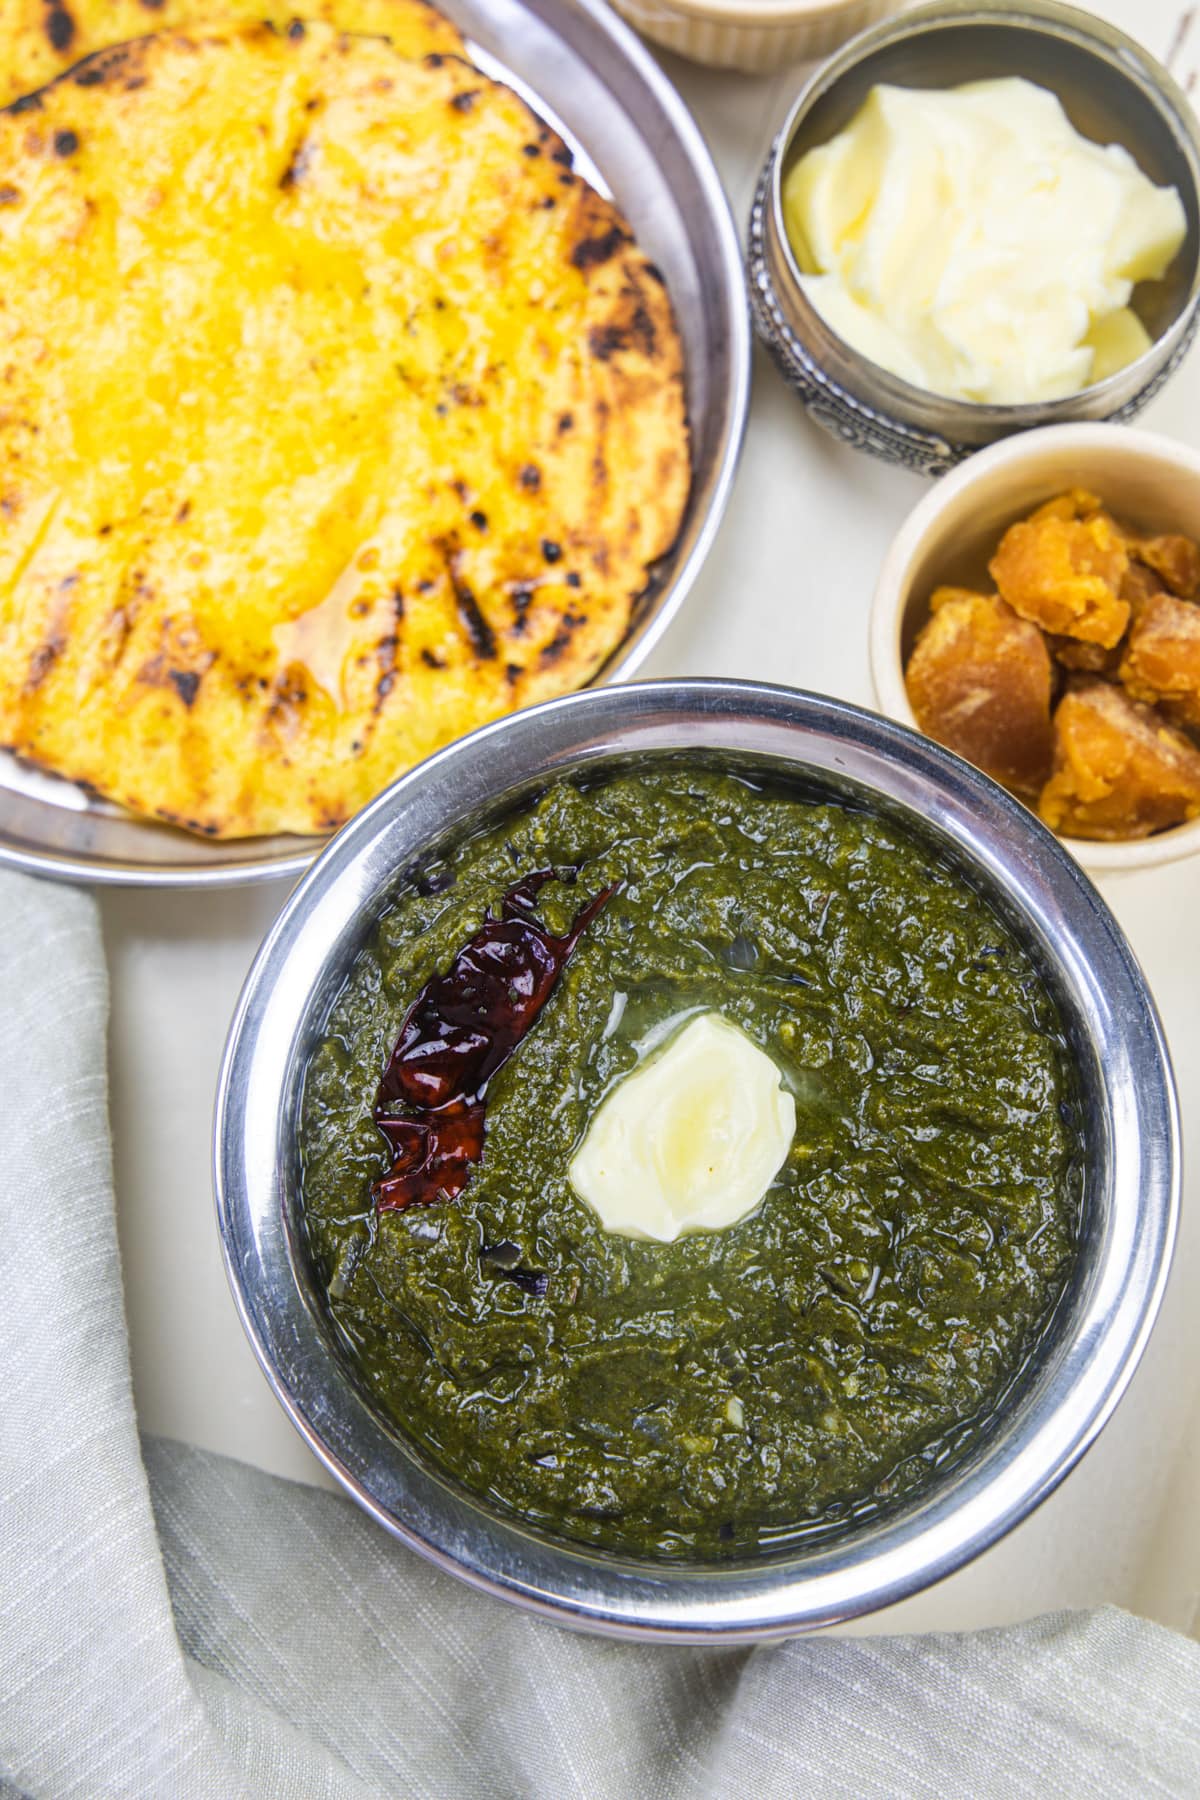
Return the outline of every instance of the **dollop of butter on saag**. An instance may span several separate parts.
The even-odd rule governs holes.
[[[632,1238],[669,1243],[688,1232],[726,1228],[756,1210],[787,1156],[796,1127],[795,1101],[781,1085],[777,1065],[739,1028],[711,1010],[692,1019],[666,1046],[623,1079],[601,1102],[569,1167],[572,1188],[591,1207],[606,1230]]]

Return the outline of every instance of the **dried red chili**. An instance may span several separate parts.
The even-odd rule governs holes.
[[[568,934],[555,937],[535,918],[534,907],[539,890],[551,879],[574,880],[578,869],[548,869],[531,874],[504,895],[499,919],[490,916],[456,956],[449,970],[426,983],[407,1013],[379,1087],[374,1117],[393,1154],[393,1165],[372,1190],[379,1211],[457,1198],[483,1152],[487,1085],[529,1031],[584,931],[616,891],[617,882],[606,888],[578,913]]]

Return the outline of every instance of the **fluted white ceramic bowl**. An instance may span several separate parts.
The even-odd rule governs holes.
[[[614,8],[646,38],[682,56],[705,65],[755,73],[775,70],[790,61],[813,60],[829,54],[856,33],[895,9],[896,0],[770,0],[638,0],[613,0]]]

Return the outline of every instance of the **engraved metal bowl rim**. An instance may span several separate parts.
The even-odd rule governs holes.
[[[1106,62],[1156,108],[1172,133],[1190,173],[1194,208],[1200,213],[1200,126],[1184,93],[1144,46],[1094,15],[1055,0],[1013,0],[1013,4],[987,5],[975,0],[932,0],[866,28],[815,70],[804,83],[774,139],[757,187],[748,231],[748,259],[752,304],[760,334],[805,401],[860,426],[868,447],[929,473],[941,473],[997,437],[1070,418],[1131,419],[1150,401],[1182,361],[1200,326],[1200,253],[1186,298],[1176,316],[1138,359],[1101,381],[1053,401],[1003,405],[975,403],[934,394],[873,363],[831,329],[803,293],[799,268],[784,224],[782,184],[791,144],[811,108],[866,58],[892,44],[974,25],[1020,27],[1062,39]]]
[[[1052,835],[991,781],[912,731],[839,701],[748,681],[645,682],[569,696],[514,715],[447,747],[392,786],[334,838],[285,904],[246,981],[223,1058],[214,1123],[214,1177],[223,1256],[241,1319],[272,1388],[310,1447],[350,1495],[394,1536],[471,1585],[561,1623],[622,1637],[712,1643],[778,1637],[840,1621],[901,1599],[949,1573],[1011,1529],[1065,1476],[1111,1414],[1145,1345],[1165,1286],[1179,1205],[1179,1112],[1161,1026],[1139,967],[1101,898]],[[664,750],[760,758],[869,795],[918,819],[995,895],[1006,894],[1077,1019],[1080,1077],[1090,1097],[1091,1208],[1055,1347],[979,1454],[887,1519],[820,1550],[729,1564],[670,1565],[623,1560],[525,1527],[433,1473],[386,1432],[333,1356],[297,1262],[295,1117],[302,1072],[331,1000],[381,903],[421,851],[470,818],[553,778],[618,757]]]

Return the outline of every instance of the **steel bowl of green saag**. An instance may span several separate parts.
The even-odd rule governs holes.
[[[249,985],[226,1065],[218,1165],[227,1252],[254,1341],[295,1417],[343,1480],[388,1524],[483,1585],[625,1629],[743,1633],[824,1620],[895,1596],[870,1582],[871,1560],[899,1556],[895,1592],[908,1591],[997,1535],[1079,1454],[1115,1400],[1154,1312],[1174,1214],[1174,1114],[1168,1067],[1145,987],[1109,915],[1044,832],[990,783],[910,733],[833,703],[740,684],[657,684],[553,704],[470,738],[399,784],[341,837],[291,902]],[[348,909],[293,1039],[278,1115],[290,1272],[351,1424],[331,1448],[325,1386],[319,1431],[295,1375],[263,1341],[232,1196],[245,1196],[229,1095],[262,981],[279,973],[349,868]],[[983,1494],[999,1513],[956,1540],[955,1513]],[[730,1620],[696,1612],[696,1572],[710,1573]],[[548,1554],[554,1571],[586,1569],[587,1605],[537,1565]],[[819,1593],[845,1566],[848,1543],[864,1549],[846,1594]],[[390,1446],[402,1491],[378,1492],[381,1445]],[[366,1417],[374,1434],[367,1477],[351,1455]],[[596,1570],[622,1571],[626,1587],[596,1597]],[[1138,1096],[1111,1091],[1125,1064],[1140,1071]]]

